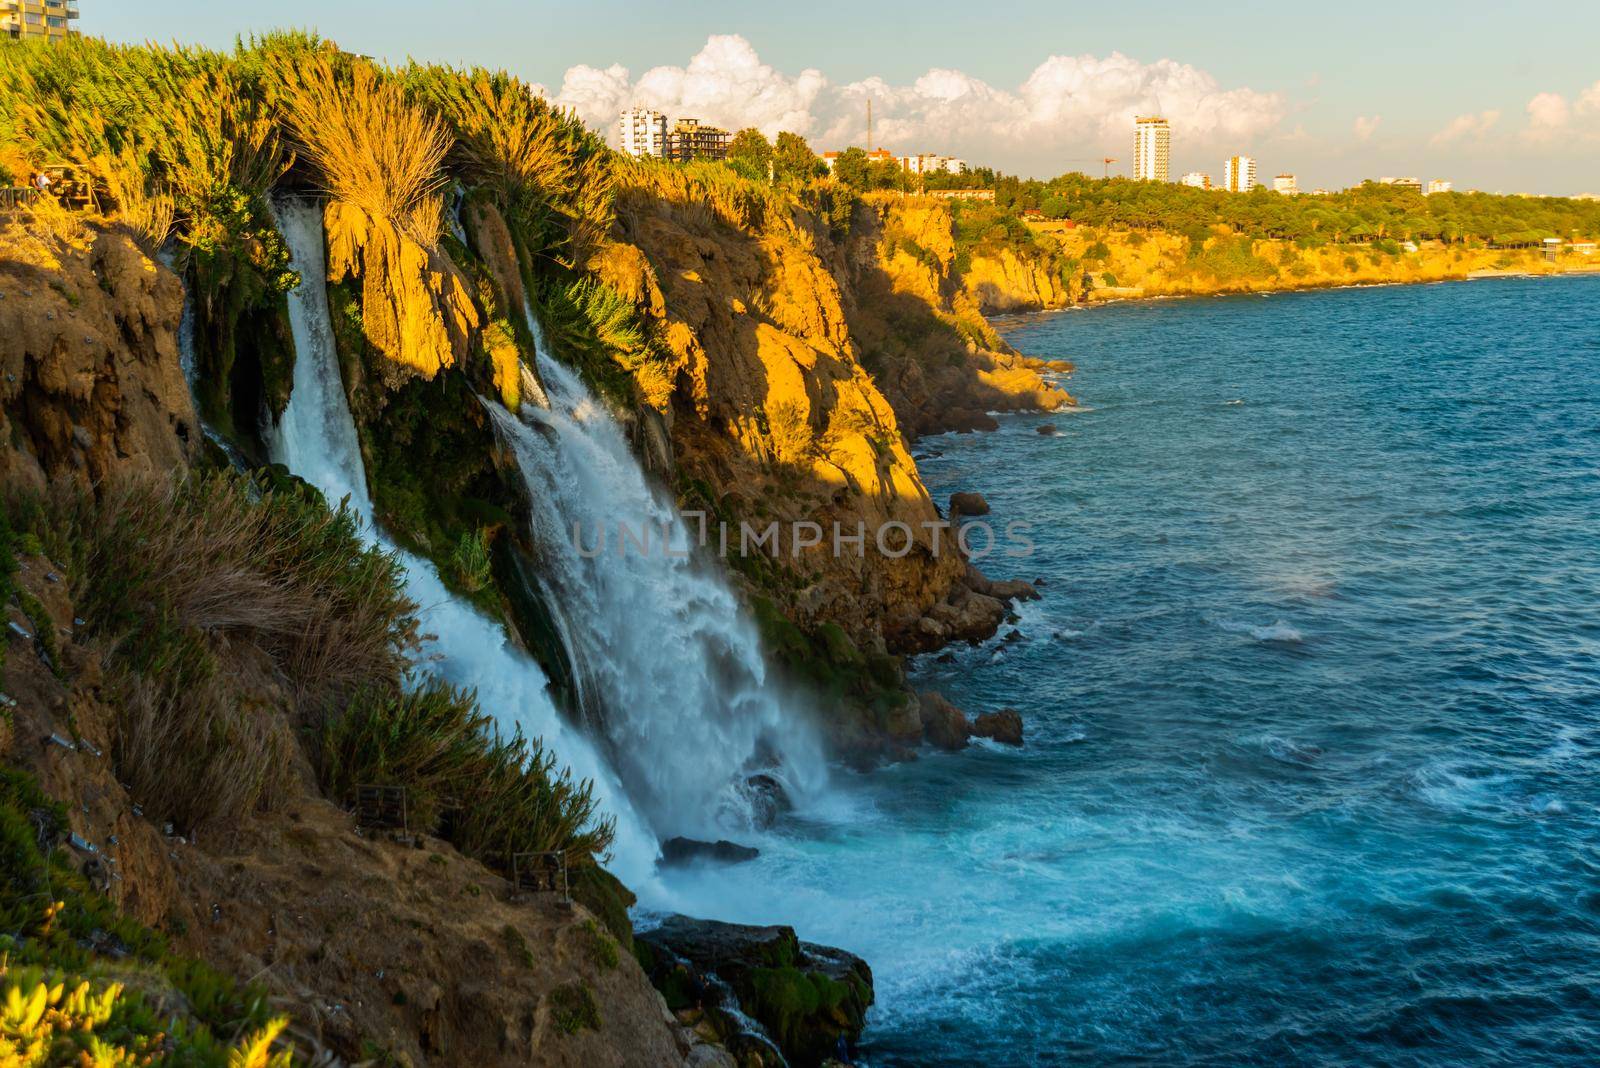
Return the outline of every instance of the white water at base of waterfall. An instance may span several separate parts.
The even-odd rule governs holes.
[[[416,603],[424,641],[418,668],[453,685],[476,687],[480,706],[507,735],[518,730],[540,743],[577,777],[592,780],[600,812],[616,819],[617,831],[609,867],[632,888],[648,888],[653,882],[657,840],[636,813],[624,790],[586,737],[562,722],[539,664],[511,641],[500,624],[484,616],[446,588],[430,563],[393,545],[375,525],[355,426],[346,398],[331,330],[325,284],[322,214],[318,203],[285,199],[272,206],[302,282],[289,296],[289,314],[296,352],[291,399],[280,421],[266,433],[271,458],[321,490],[332,504],[344,499],[361,521],[365,538],[402,561],[407,595]]]

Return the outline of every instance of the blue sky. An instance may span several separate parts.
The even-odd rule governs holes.
[[[1461,188],[1558,193],[1600,191],[1600,1],[1550,0],[1521,13],[1504,3],[1136,3],[904,4],[817,0],[780,6],[743,3],[515,3],[510,0],[337,0],[282,0],[259,4],[190,0],[81,0],[83,31],[120,40],[173,39],[224,46],[240,31],[287,26],[315,27],[347,48],[379,56],[503,66],[534,82],[602,128],[619,104],[640,102],[730,125],[800,128],[819,150],[864,141],[864,99],[873,97],[880,143],[897,151],[940,150],[1023,174],[1050,175],[1106,154],[1128,156],[1128,117],[1159,105],[1174,123],[1174,169],[1218,172],[1222,156],[1237,151],[1257,155],[1264,175],[1293,170],[1306,188],[1389,174],[1449,177]]]

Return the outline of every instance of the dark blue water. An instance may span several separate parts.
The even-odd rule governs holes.
[[[876,968],[880,997],[866,1051],[871,1065],[1121,1063],[1374,1065],[1595,1064],[1600,1053],[1600,523],[1600,278],[1476,283],[1112,306],[1015,322],[1009,339],[1028,354],[1075,359],[1080,413],[1009,417],[997,433],[924,440],[922,470],[934,492],[982,490],[1000,522],[1028,520],[1039,548],[1029,561],[987,561],[989,573],[1045,578],[1044,599],[1023,610],[1020,639],[921,664],[921,679],[973,713],[1011,705],[1025,716],[1028,747],[935,755],[848,783],[838,819],[758,863],[742,911],[863,952]]]

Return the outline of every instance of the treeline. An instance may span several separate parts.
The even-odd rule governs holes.
[[[1521,247],[1536,245],[1548,237],[1593,238],[1600,234],[1600,201],[1450,192],[1425,196],[1414,190],[1371,182],[1331,194],[1286,196],[1262,188],[1243,194],[1121,178],[1097,179],[1074,171],[1046,181],[1018,178],[981,171],[959,176],[938,176],[940,186],[993,188],[996,207],[1016,213],[1035,209],[1048,219],[1067,219],[1088,226],[1171,231],[1203,239],[1220,226],[1244,236],[1293,240],[1307,248],[1329,243],[1405,240]]]

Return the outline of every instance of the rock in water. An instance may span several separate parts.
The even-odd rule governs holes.
[[[966,746],[971,730],[964,713],[949,702],[939,693],[930,691],[919,694],[922,721],[925,739],[932,745],[948,750],[958,750]]]
[[[663,841],[661,849],[661,864],[668,866],[680,866],[699,861],[727,864],[751,861],[759,856],[759,849],[724,840],[709,842],[679,836]]]
[[[1053,424],[1045,423],[1036,427],[1036,431],[1039,435],[1046,436],[1054,436],[1057,432],[1057,427]]]
[[[874,997],[871,971],[865,961],[843,950],[800,941],[789,926],[748,926],[674,915],[656,929],[636,936],[644,950],[640,958],[673,1009],[695,1008],[693,991],[702,992],[697,1000],[704,1003],[719,985],[725,984],[736,998],[739,1010],[757,1022],[795,1068],[818,1065],[839,1054],[841,1045],[848,1051],[858,1039]]]
[[[1003,709],[996,712],[980,714],[973,723],[971,733],[975,736],[988,738],[1007,745],[1018,746],[1023,745],[1023,725],[1019,713],[1012,709]]]
[[[780,815],[792,809],[792,804],[778,779],[767,773],[757,773],[746,778],[744,793],[750,804],[752,820],[758,828],[769,828]]]
[[[949,506],[949,514],[952,519],[962,515],[977,517],[989,514],[990,508],[986,500],[981,494],[974,492],[959,492],[951,495]]]

